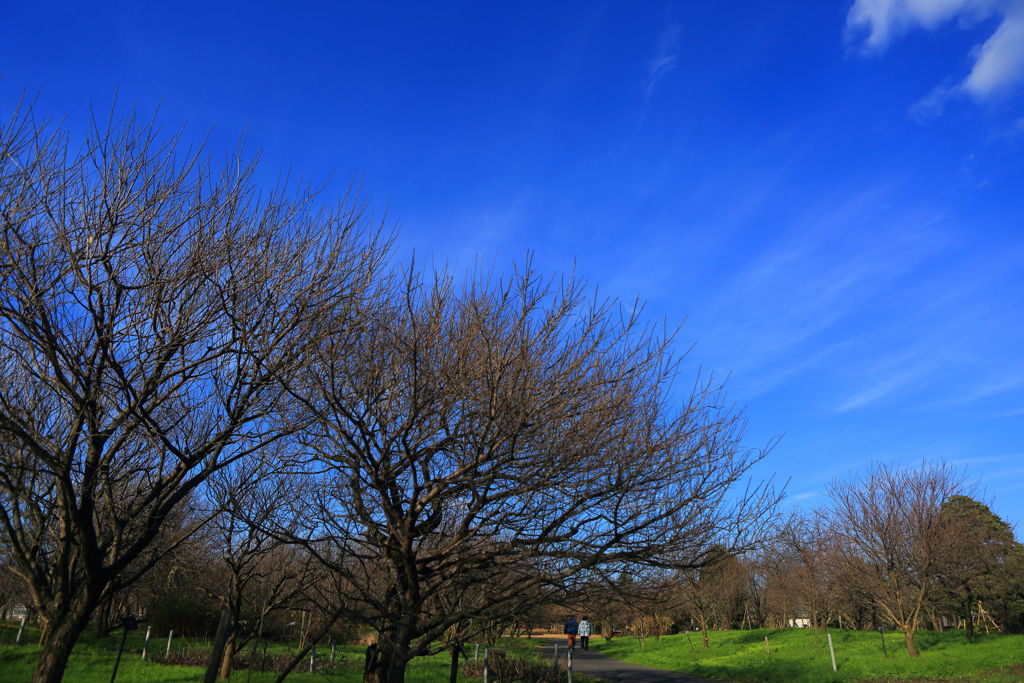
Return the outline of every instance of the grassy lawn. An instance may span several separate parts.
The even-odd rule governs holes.
[[[916,641],[921,657],[912,660],[906,653],[902,633],[885,632],[888,659],[883,655],[879,633],[831,629],[839,671],[833,673],[826,639],[822,636],[820,649],[816,649],[814,631],[807,629],[764,629],[747,631],[710,632],[710,649],[703,650],[699,633],[665,636],[658,640],[649,638],[641,644],[636,638],[619,637],[610,643],[597,638],[591,648],[614,658],[663,669],[681,671],[714,679],[740,681],[805,682],[911,679],[974,681],[1024,681],[1024,635],[980,635],[972,645],[961,632],[919,632]],[[769,638],[771,655],[765,653],[764,636]]]
[[[160,664],[166,647],[166,634],[150,639],[148,662],[142,662],[141,657],[145,628],[129,633],[116,680],[128,683],[180,683],[202,681],[204,668]],[[63,680],[87,683],[108,683],[121,636],[120,630],[105,638],[96,639],[89,630],[82,638],[75,649]],[[9,624],[0,629],[0,682],[17,683],[29,681],[40,651],[36,643],[38,630],[27,628],[20,647],[13,645],[15,629]],[[363,647],[338,645],[336,652],[336,667],[326,672],[308,673],[308,658],[286,679],[298,683],[322,683],[326,681],[344,683],[361,681],[365,652]],[[405,679],[411,683],[439,683],[448,681],[450,655],[443,654],[430,658],[416,658],[409,666]],[[532,642],[504,638],[498,646],[506,651],[510,657],[537,658],[536,649]],[[176,638],[171,642],[174,650],[208,651],[210,641]],[[270,644],[268,654],[290,654],[298,651],[294,645]],[[253,671],[252,682],[267,683],[274,680],[276,673]],[[243,669],[233,672],[230,680],[245,683],[250,673]],[[317,654],[318,662],[329,662],[330,648],[319,648]],[[470,645],[466,650],[471,658],[474,651]]]

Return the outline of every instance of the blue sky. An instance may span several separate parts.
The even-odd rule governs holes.
[[[188,121],[190,135],[210,134],[212,148],[230,147],[246,129],[249,149],[261,149],[268,179],[282,170],[341,189],[353,176],[400,227],[399,251],[457,267],[483,263],[500,271],[532,250],[537,266],[548,272],[575,269],[608,296],[646,299],[649,318],[677,325],[692,368],[729,375],[730,396],[747,410],[749,446],[784,437],[758,472],[789,480],[790,501],[814,505],[829,479],[880,461],[910,464],[937,457],[964,466],[994,510],[1021,529],[1024,511],[1024,0],[868,0],[737,3],[476,3],[108,3],[100,9],[87,4],[0,0],[0,114],[10,111],[22,91],[40,92],[36,111],[81,125],[91,104],[106,110],[113,94],[146,112],[157,105],[169,129]]]

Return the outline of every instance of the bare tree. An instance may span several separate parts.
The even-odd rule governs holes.
[[[598,580],[586,582],[585,588],[580,595],[580,600],[586,607],[585,612],[591,617],[595,631],[594,635],[601,635],[606,641],[611,641],[617,632],[626,627],[630,606],[624,595],[623,585],[619,585],[627,577],[621,576],[619,582]]]
[[[0,547],[0,620],[7,620],[11,618],[11,613],[17,607],[28,605],[28,595],[23,580],[13,570],[13,563],[6,552]]]
[[[97,605],[112,593],[132,583],[160,558],[152,543],[175,508],[214,472],[242,464],[298,425],[277,419],[285,382],[314,350],[324,319],[342,319],[380,257],[359,204],[349,202],[337,211],[314,211],[309,194],[283,190],[261,195],[254,191],[253,166],[233,157],[218,171],[207,158],[131,117],[94,124],[80,150],[71,147],[65,130],[39,123],[22,109],[0,127],[0,463],[0,532],[43,620],[43,650],[33,681],[59,681],[74,643]]]
[[[626,612],[629,616],[628,631],[637,638],[642,648],[647,637],[654,636],[657,640],[671,628],[679,591],[674,591],[671,579],[663,570],[649,575],[645,576],[630,586],[628,591],[620,591],[619,594],[626,608]]]
[[[221,473],[211,479],[211,505],[218,511],[206,531],[212,541],[211,554],[215,560],[213,571],[219,580],[212,582],[213,596],[230,615],[229,632],[218,668],[219,679],[226,680],[230,677],[233,659],[249,640],[259,636],[266,617],[272,612],[294,602],[314,589],[315,573],[310,555],[293,547],[285,548],[280,536],[273,536],[265,531],[267,519],[274,514],[273,489],[268,491],[261,479],[266,475],[262,468],[252,470]],[[249,627],[243,632],[243,616]]]
[[[295,393],[296,410],[316,416],[315,425],[300,435],[305,460],[296,459],[292,471],[303,473],[292,500],[294,520],[306,529],[292,539],[325,556],[322,547],[334,546],[329,565],[363,590],[356,614],[367,616],[380,638],[370,655],[366,681],[401,682],[409,658],[433,651],[449,628],[485,611],[516,611],[544,585],[560,586],[589,568],[640,563],[664,567],[701,566],[713,542],[741,549],[755,542],[777,498],[761,486],[738,492],[734,487],[762,453],[740,449],[741,422],[712,383],[699,383],[676,404],[673,383],[678,373],[669,342],[640,324],[639,312],[589,298],[582,282],[543,280],[527,268],[504,282],[471,276],[460,286],[442,273],[424,283],[412,268],[397,277],[357,314],[361,327],[346,326],[319,347],[305,385]],[[435,597],[463,589],[465,600],[440,609]]]
[[[815,630],[816,648],[820,648],[820,636],[825,633],[835,608],[835,589],[831,582],[835,579],[834,564],[836,545],[834,535],[825,517],[815,512],[807,516],[793,516],[783,528],[780,538],[783,547],[792,559],[786,580],[795,602],[804,606],[808,611],[812,626]]]
[[[964,491],[964,477],[945,463],[924,463],[917,469],[899,469],[880,464],[863,475],[853,477],[848,481],[833,481],[829,487],[831,504],[828,510],[840,541],[837,547],[842,553],[843,575],[859,589],[871,596],[874,605],[904,633],[908,655],[918,657],[914,637],[929,599],[937,587],[945,555],[952,546],[953,527],[949,523],[949,517],[942,514],[942,503]]]
[[[740,560],[725,547],[715,545],[713,552],[705,566],[680,571],[676,579],[682,607],[701,630],[704,648],[709,648],[709,629],[730,629],[738,617],[742,618],[743,600],[746,592],[748,577],[746,568]]]
[[[790,624],[796,608],[796,598],[791,587],[789,578],[795,565],[794,559],[781,540],[781,529],[772,534],[772,538],[759,549],[749,555],[751,572],[749,593],[753,596],[762,626],[766,627],[783,628]]]

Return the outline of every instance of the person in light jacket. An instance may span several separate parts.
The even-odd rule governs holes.
[[[567,644],[570,649],[574,649],[575,645],[575,640],[579,630],[579,626],[574,616],[570,616],[567,621],[564,628],[564,632],[567,636]]]
[[[591,632],[591,624],[588,616],[584,616],[578,625],[578,631],[581,647],[584,650],[589,650],[589,639]]]

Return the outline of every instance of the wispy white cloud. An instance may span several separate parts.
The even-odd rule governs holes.
[[[1018,85],[1024,80],[1024,2],[1017,1],[1010,6],[1002,22],[994,33],[978,50],[972,71],[963,83],[964,90],[976,97],[984,97],[1001,92]]]
[[[864,233],[860,226],[878,224],[880,211],[893,219],[888,200],[892,190],[883,184],[855,194],[845,201],[827,201],[811,209],[789,229],[742,268],[725,285],[718,296],[694,315],[714,322],[702,338],[719,358],[727,358],[726,365],[745,386],[744,397],[765,393],[796,376],[843,364],[848,357],[856,355],[857,342],[851,340],[845,330],[901,279],[944,247],[946,240],[942,230],[932,225],[934,219],[911,210],[901,219],[896,218],[893,230]]]
[[[647,97],[651,96],[657,83],[674,70],[678,62],[678,54],[682,31],[680,26],[672,22],[663,32],[659,39],[656,54],[649,64],[648,69],[646,92]]]
[[[847,17],[847,39],[857,41],[866,32],[863,44],[864,53],[882,52],[896,37],[917,27],[933,30],[949,20],[959,16],[966,21],[976,21],[990,15],[1002,5],[1006,5],[1005,0],[856,0]]]
[[[1024,253],[1013,249],[992,250],[971,248],[971,229],[923,205],[900,203],[900,185],[881,182],[860,191],[821,199],[736,266],[713,297],[688,312],[700,343],[693,354],[704,366],[731,372],[731,387],[744,402],[771,393],[785,384],[799,384],[816,393],[817,409],[846,414],[898,404],[910,413],[954,412],[973,404],[988,412],[1018,406],[1024,393],[1024,360],[1017,351],[1024,343],[1019,311],[1024,291],[1017,266]]]
[[[1018,465],[1014,467],[1004,468],[999,470],[989,471],[984,478],[986,482],[992,482],[1009,479],[1016,481],[1020,475],[1024,474],[1024,467]],[[1019,484],[1013,484],[1013,488],[1024,485],[1024,483]],[[1015,456],[1019,459],[1020,455]]]
[[[836,411],[841,413],[863,408],[905,393],[924,382],[943,364],[929,359],[914,363],[914,359],[921,357],[917,350],[903,352],[897,357],[881,357],[870,370],[865,385],[846,398],[837,406]]]
[[[995,419],[1009,418],[1016,417],[1024,415],[1024,408],[1019,408],[1017,409],[1013,409],[996,413],[990,416]]]
[[[927,118],[939,115],[948,99],[963,94],[981,100],[1011,92],[1024,83],[1024,0],[856,0],[847,17],[846,36],[850,44],[859,45],[863,54],[877,54],[882,52],[899,36],[917,28],[933,30],[955,18],[962,26],[972,26],[982,19],[998,17],[998,25],[993,33],[970,53],[973,61],[969,74],[953,85],[944,84],[937,87],[911,109],[911,115],[916,118]]]
[[[922,274],[922,285],[934,293],[942,286],[944,295],[921,301],[915,310],[870,334],[860,358],[847,358],[849,391],[837,406],[837,412],[845,412],[908,398],[922,411],[943,410],[1018,395],[1024,385],[1024,364],[1015,350],[1024,342],[1024,336],[1017,325],[1018,313],[1014,285],[1007,269],[1012,267],[990,255],[986,257],[948,265],[937,281]],[[992,291],[1006,292],[1006,300],[993,301]]]
[[[1012,455],[979,456],[958,458],[947,460],[948,464],[957,467],[963,467],[970,468],[988,464],[1003,462],[1016,459],[1020,455]]]
[[[1015,144],[1020,142],[1024,137],[1024,118],[1020,118],[1001,129],[994,131],[990,137],[991,140],[1005,143],[1011,143]]]
[[[921,122],[927,122],[937,118],[942,115],[949,100],[961,92],[961,86],[947,81],[935,87],[924,97],[911,106],[908,113],[912,119]]]

